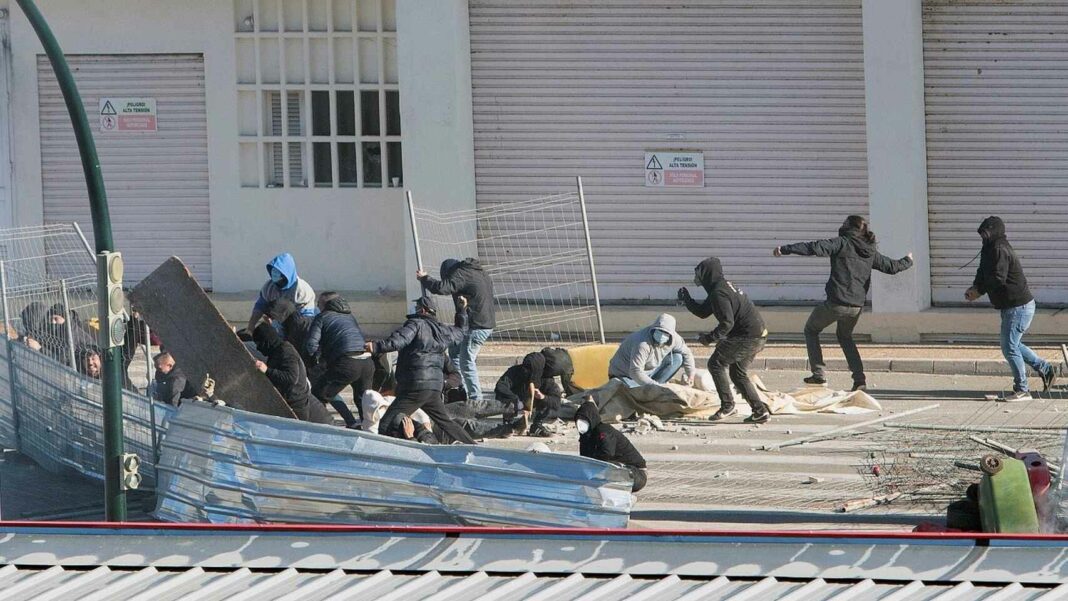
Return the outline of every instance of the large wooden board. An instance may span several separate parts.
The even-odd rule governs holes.
[[[209,372],[216,382],[215,395],[230,406],[247,411],[282,417],[296,417],[265,375],[256,369],[254,360],[220,313],[180,259],[171,257],[142,281],[129,294],[131,305],[160,337],[164,345],[191,381],[200,383]]]

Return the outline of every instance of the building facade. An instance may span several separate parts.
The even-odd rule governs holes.
[[[602,296],[607,301],[664,301],[692,277],[692,267],[702,256],[720,255],[728,275],[759,301],[786,304],[820,299],[827,268],[822,260],[771,257],[776,244],[833,236],[846,214],[868,214],[888,256],[914,252],[918,267],[897,277],[875,277],[871,301],[877,312],[911,312],[961,301],[980,245],[976,225],[988,214],[1003,216],[1041,303],[1068,304],[1068,110],[1068,0],[846,0],[678,1],[324,0],[97,0],[38,0],[69,57],[97,134],[117,238],[135,280],[172,253],[181,256],[205,285],[219,291],[249,291],[262,283],[264,260],[285,249],[296,255],[302,274],[320,288],[402,291],[414,269],[402,190],[410,189],[420,205],[447,211],[525,199],[571,190],[575,176],[583,176]],[[89,219],[80,170],[58,89],[31,29],[13,2],[1,24],[0,99],[9,94],[0,143],[0,217],[12,225]]]

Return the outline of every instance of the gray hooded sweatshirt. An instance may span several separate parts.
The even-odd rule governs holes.
[[[652,324],[631,334],[624,339],[609,364],[609,376],[614,377],[627,377],[642,385],[659,384],[645,373],[657,368],[667,355],[676,351],[682,353],[684,374],[691,379],[695,371],[695,363],[693,355],[682,337],[676,331],[676,319],[668,314],[660,314]],[[652,334],[653,330],[660,330],[669,334],[672,339],[663,346],[653,343]]]

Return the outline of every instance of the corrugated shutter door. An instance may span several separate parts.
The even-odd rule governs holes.
[[[981,242],[976,230],[983,217],[997,214],[1006,221],[1009,239],[1020,255],[1033,292],[1041,303],[1068,303],[1068,1],[924,1],[924,63],[926,95],[928,171],[933,301],[943,303],[963,302],[963,293],[972,282],[978,262],[960,270],[979,250]]]
[[[867,214],[866,136],[861,11],[860,0],[801,0],[653,2],[642,1],[522,2],[474,0],[470,3],[476,190],[479,207],[572,190],[576,174],[583,176],[602,298],[674,299],[676,287],[692,281],[694,264],[709,254],[722,257],[728,276],[763,301],[821,299],[828,269],[826,260],[770,256],[776,244],[834,236],[846,214]],[[645,150],[701,150],[705,152],[705,188],[644,188]]]
[[[204,288],[212,287],[204,65],[202,55],[76,55],[68,57],[92,126],[107,190],[113,231],[117,248],[123,252],[126,266],[125,284],[131,287],[170,256],[180,256]],[[76,142],[63,100],[47,58],[38,56],[38,65],[44,218],[46,223],[78,221],[91,242],[92,230],[87,194]],[[105,97],[147,97],[157,99],[157,132],[101,132],[99,124],[99,99]]]

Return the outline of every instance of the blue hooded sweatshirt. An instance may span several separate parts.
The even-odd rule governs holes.
[[[293,301],[301,315],[312,316],[317,314],[314,289],[298,277],[295,260],[290,253],[281,253],[266,264],[268,280],[262,288],[255,305],[257,311],[266,312],[269,304],[278,298],[285,297]],[[276,285],[270,278],[272,269],[276,269],[283,275],[284,281]]]

